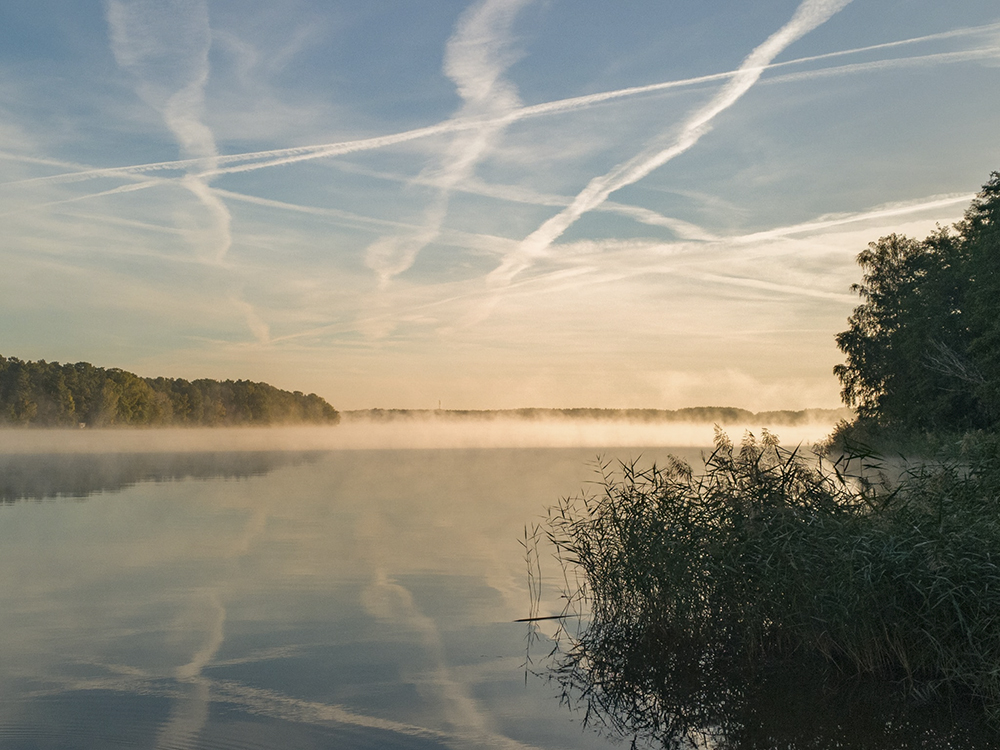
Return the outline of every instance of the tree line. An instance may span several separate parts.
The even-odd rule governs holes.
[[[754,412],[736,407],[688,407],[674,410],[645,408],[523,408],[486,410],[424,409],[374,409],[345,411],[342,416],[347,420],[364,420],[378,422],[386,422],[436,418],[452,420],[481,420],[514,419],[529,421],[558,419],[579,420],[629,421],[647,423],[668,422],[683,423],[749,424],[753,422],[786,425],[804,424],[813,421],[825,421],[848,413],[847,409],[820,409],[786,410]]]
[[[856,410],[857,419],[846,431],[867,435],[921,436],[959,434],[980,430],[994,433],[1000,430],[1000,172],[993,172],[960,221],[951,228],[939,228],[921,241],[895,233],[878,239],[857,257],[863,272],[862,282],[851,287],[863,300],[848,320],[849,328],[835,339],[847,360],[833,370],[841,382],[843,401]]]
[[[327,401],[313,393],[289,392],[262,382],[202,379],[192,381],[176,378],[144,378],[122,369],[98,367],[86,362],[61,364],[57,362],[27,361],[0,355],[0,425],[59,427],[84,425],[90,427],[132,426],[226,426],[304,423],[333,424],[339,421],[339,414]]]

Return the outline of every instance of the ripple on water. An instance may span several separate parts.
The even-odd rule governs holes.
[[[6,750],[49,750],[116,748],[132,748],[149,746],[150,739],[155,737],[159,728],[169,717],[171,700],[164,696],[128,694],[104,690],[84,690],[20,700],[4,707],[10,719],[0,724],[0,746]]]
[[[99,750],[105,748],[154,748],[158,750],[308,750],[331,747],[362,750],[378,748],[389,750],[438,750],[444,746],[443,737],[423,736],[375,726],[360,726],[315,716],[304,716],[304,721],[276,717],[288,713],[287,707],[275,706],[269,711],[256,700],[249,706],[234,705],[228,701],[210,701],[202,712],[177,695],[136,694],[109,690],[79,690],[21,700],[6,706],[9,718],[0,722],[0,748],[7,750]]]

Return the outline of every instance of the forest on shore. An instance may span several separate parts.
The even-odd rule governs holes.
[[[315,393],[290,392],[262,382],[202,379],[190,381],[177,378],[144,378],[122,369],[98,367],[86,362],[61,364],[57,362],[27,361],[0,355],[0,426],[70,427],[229,426],[292,424],[336,424],[340,414],[326,401]]]

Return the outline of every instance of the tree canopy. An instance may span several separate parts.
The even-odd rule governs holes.
[[[862,282],[851,287],[863,300],[849,318],[849,328],[835,339],[847,360],[833,370],[841,382],[844,402],[856,409],[859,424],[913,434],[962,432],[975,429],[996,430],[1000,425],[1000,200],[1000,172],[995,172],[954,228],[939,228],[922,241],[895,234],[880,238],[857,257],[863,272]]]
[[[200,379],[192,381],[170,378],[144,378],[117,368],[101,368],[85,362],[66,364],[43,361],[25,361],[0,355],[0,425],[64,426],[223,426],[303,423],[332,424],[339,421],[339,413],[319,395],[281,390],[264,382]]]

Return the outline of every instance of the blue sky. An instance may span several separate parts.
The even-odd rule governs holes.
[[[261,379],[289,389],[319,392],[337,407],[498,408],[525,406],[675,407],[723,403],[755,409],[838,405],[835,340],[854,304],[855,256],[868,242],[895,230],[920,237],[959,218],[974,193],[1000,165],[1000,11],[993,0],[678,2],[562,0],[399,1],[113,0],[104,3],[8,0],[0,14],[0,353],[31,359],[92,362],[149,375]]]

